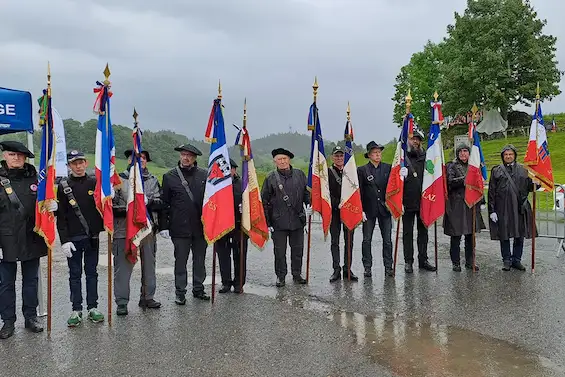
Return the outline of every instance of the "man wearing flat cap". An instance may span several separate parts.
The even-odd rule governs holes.
[[[129,191],[129,167],[132,161],[132,149],[124,151],[124,155],[128,160],[128,168],[120,174],[121,184],[115,191],[113,200],[114,222],[114,240],[113,244],[114,268],[114,296],[117,307],[116,314],[120,316],[128,315],[128,305],[130,298],[130,282],[134,266],[126,256],[125,247],[127,206]],[[153,233],[144,238],[140,245],[140,255],[143,259],[143,279],[138,306],[157,310],[162,304],[154,299],[156,288],[156,233],[158,229],[158,223],[157,219],[162,207],[161,194],[161,189],[157,178],[148,171],[147,163],[151,161],[149,151],[140,151],[139,159],[141,163],[141,172],[147,209],[150,215]]]
[[[431,271],[436,271],[436,267],[431,265],[428,260],[427,250],[428,240],[428,230],[421,220],[420,213],[420,207],[422,192],[424,169],[426,158],[426,153],[421,145],[424,138],[424,133],[415,125],[413,136],[408,140],[409,146],[406,156],[406,165],[404,181],[404,192],[403,196],[404,214],[402,215],[403,241],[403,246],[405,266],[405,273],[413,273],[414,253],[414,222],[416,222],[417,232],[418,266],[420,270]]]
[[[246,274],[246,262],[248,243],[248,236],[242,232],[241,226],[242,218],[242,181],[240,177],[237,173],[237,164],[234,160],[230,158],[230,162],[234,200],[235,228],[229,233],[216,242],[219,261],[220,272],[222,281],[222,286],[218,293],[226,293],[231,291],[232,285],[235,293],[242,293],[245,282]],[[234,269],[233,280],[231,271],[232,259],[233,254],[233,267]],[[241,243],[243,235],[243,245]]]
[[[175,266],[175,280],[176,298],[175,303],[179,305],[185,305],[186,301],[187,273],[187,263],[190,250],[192,250],[192,289],[193,297],[202,300],[210,300],[209,296],[205,293],[203,284],[206,276],[205,263],[207,244],[204,236],[203,225],[201,220],[207,175],[207,171],[197,166],[197,156],[203,155],[197,148],[189,144],[185,144],[175,148],[180,154],[180,159],[178,165],[163,176],[163,208],[160,235],[165,238],[171,238],[174,246]]]
[[[76,149],[67,154],[67,160],[70,171],[70,176],[60,181],[57,192],[59,207],[57,213],[57,227],[61,244],[62,253],[67,259],[69,270],[69,281],[72,312],[66,324],[70,327],[75,327],[81,325],[83,317],[82,272],[84,268],[86,282],[86,299],[88,315],[88,319],[96,323],[104,321],[104,316],[98,309],[98,278],[97,269],[99,257],[99,233],[104,230],[102,218],[96,207],[93,194],[96,186],[96,179],[86,174],[88,163],[84,154]]]
[[[47,255],[47,245],[41,236],[34,232],[36,208],[38,175],[34,166],[25,162],[27,158],[35,157],[22,143],[15,141],[5,141],[0,143],[3,159],[0,163],[0,314],[4,323],[0,333],[0,339],[6,339],[14,335],[16,316],[16,285],[17,261],[21,262],[22,280],[22,309],[25,320],[25,328],[35,333],[42,332],[43,328],[37,317],[38,295],[38,274],[40,263],[40,258]],[[56,212],[58,207],[56,201],[48,201],[46,208],[48,212]]]
[[[353,248],[353,230],[351,233],[351,240],[348,240],[348,228],[342,223],[340,209],[342,183],[344,164],[344,152],[342,147],[337,144],[332,151],[332,158],[333,164],[328,168],[329,186],[332,210],[332,218],[330,226],[331,242],[331,253],[332,257],[333,273],[330,278],[330,282],[334,282],[341,279],[340,255],[339,240],[341,231],[343,227],[344,241],[343,270],[343,279],[349,279],[352,281],[358,281],[358,277],[350,271],[347,249],[348,241],[351,246],[351,251]]]
[[[382,153],[384,146],[371,140],[366,147],[367,151],[364,156],[370,160],[366,165],[358,167],[358,173],[361,197],[363,209],[363,221],[362,261],[364,268],[364,277],[372,277],[372,255],[371,246],[372,238],[375,226],[378,222],[383,242],[383,248],[382,253],[386,276],[392,277],[393,273],[392,266],[393,262],[392,253],[392,242],[391,238],[392,226],[392,219],[391,214],[386,205],[386,191],[391,168],[390,164],[382,162]]]
[[[291,251],[291,271],[294,283],[301,284],[308,283],[302,276],[302,267],[304,240],[304,231],[307,217],[312,213],[310,202],[310,196],[307,186],[307,178],[303,171],[293,168],[289,163],[294,157],[293,153],[283,148],[277,148],[271,152],[277,169],[270,173],[264,181],[261,194],[265,212],[267,224],[271,232],[274,246],[274,258],[275,272],[277,277],[276,286],[281,287],[285,285],[285,278],[287,273],[286,250],[288,241]]]

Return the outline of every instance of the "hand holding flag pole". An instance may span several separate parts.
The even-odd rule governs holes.
[[[140,247],[139,252],[141,275],[141,280],[142,300],[140,300],[142,303],[142,310],[145,312],[147,308],[146,289],[146,281],[144,259],[143,251]],[[139,152],[141,152],[141,148],[135,144],[135,138],[132,152],[132,165],[138,164],[139,158]],[[135,133],[139,134],[141,133],[138,127],[138,114],[134,106],[134,110],[132,116],[134,120],[134,137],[136,137]],[[138,169],[133,169],[133,196],[137,191],[137,178]]]
[[[240,225],[239,233],[240,233],[239,259],[240,257],[239,265],[240,269],[239,278],[239,283],[240,293],[243,293],[243,287],[244,265],[244,256],[246,256],[247,251],[245,248],[244,237],[244,233],[242,228],[243,220]],[[243,116],[243,129],[246,130],[247,126],[247,113],[246,98],[244,99]],[[243,169],[245,161],[248,157],[245,156],[245,153],[242,153],[242,176],[243,174]],[[242,206],[242,203],[239,204]]]
[[[311,232],[312,216],[312,212],[308,217],[307,252],[306,274],[306,278],[307,284],[309,281],[310,260],[311,248]],[[315,76],[315,80],[312,86],[313,90],[313,103],[314,103],[312,128],[311,130],[314,134],[317,123],[317,119],[318,115],[316,107],[317,95],[318,88],[319,88],[317,80],[317,76]],[[310,198],[310,203],[312,199],[312,192]]]

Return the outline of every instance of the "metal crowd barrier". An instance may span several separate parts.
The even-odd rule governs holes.
[[[555,239],[557,243],[556,252],[556,256],[559,256],[561,252],[565,252],[565,246],[564,242],[565,234],[565,185],[560,184],[556,184],[553,192],[540,191],[536,192],[536,223],[539,235],[538,238],[550,238]]]

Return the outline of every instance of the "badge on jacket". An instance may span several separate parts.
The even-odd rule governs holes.
[[[72,198],[69,202],[69,203],[71,206],[75,206],[76,205],[76,201],[73,199]]]
[[[11,195],[13,193],[13,189],[11,187],[7,187],[6,189],[5,187],[5,190],[7,194],[7,195]]]
[[[32,191],[36,192],[37,190],[37,185],[35,184],[31,184],[30,187],[31,191]]]
[[[93,190],[88,190],[88,195],[92,196],[94,192]]]

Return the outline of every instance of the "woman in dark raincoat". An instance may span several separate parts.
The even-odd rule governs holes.
[[[521,263],[523,248],[524,238],[532,239],[532,225],[533,217],[532,208],[528,199],[528,194],[534,190],[533,180],[528,176],[528,171],[520,164],[516,162],[517,152],[514,146],[508,145],[502,149],[501,156],[503,163],[493,168],[490,177],[488,195],[488,209],[490,220],[490,230],[491,240],[500,240],[503,263],[503,271],[509,271],[512,267],[525,272],[525,268]],[[510,238],[513,238],[512,253],[510,249]]]
[[[446,212],[443,219],[444,234],[451,236],[450,247],[450,254],[453,266],[453,271],[460,272],[460,245],[462,236],[465,236],[465,267],[468,269],[473,269],[473,241],[472,237],[473,229],[473,218],[472,209],[468,207],[465,201],[465,178],[467,173],[470,148],[464,144],[460,144],[456,149],[456,156],[455,160],[447,165],[446,170],[447,175],[448,197],[446,205]],[[486,228],[480,212],[480,206],[475,205],[475,232],[480,232],[480,230]],[[475,264],[475,270],[480,269]]]

